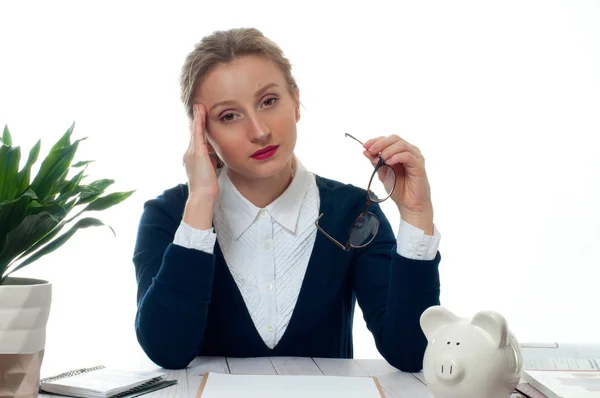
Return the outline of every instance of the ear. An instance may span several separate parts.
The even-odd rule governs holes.
[[[299,89],[296,89],[295,92],[296,105],[295,112],[296,121],[297,123],[300,119],[300,106],[299,93]]]
[[[428,341],[430,341],[437,330],[442,327],[460,320],[460,318],[445,308],[440,306],[432,306],[424,311],[420,318],[420,325]]]
[[[215,152],[214,148],[211,143],[207,140],[206,142],[206,146],[209,154],[214,154]]]
[[[481,311],[474,316],[470,323],[482,329],[488,333],[495,343],[497,347],[502,347],[508,345],[508,328],[506,319],[499,313],[492,311]]]

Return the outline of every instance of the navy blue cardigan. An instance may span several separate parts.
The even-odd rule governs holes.
[[[182,217],[188,194],[188,185],[181,184],[144,203],[133,258],[138,286],[135,328],[139,343],[149,358],[159,366],[172,369],[185,368],[197,355],[239,357],[284,356],[353,358],[352,332],[354,305],[357,300],[380,353],[391,365],[403,371],[412,372],[421,370],[426,341],[419,324],[420,315],[428,307],[439,304],[440,289],[438,267],[441,259],[439,251],[433,261],[405,259],[396,253],[396,236],[378,204],[372,204],[370,210],[378,216],[381,224],[375,240],[366,248],[343,251],[320,232],[317,236],[295,308],[285,333],[273,350],[266,346],[254,325],[217,242],[213,254],[185,248],[172,243]],[[345,243],[352,223],[364,208],[366,195],[365,190],[321,177],[316,176],[320,194],[320,226],[341,243]]]

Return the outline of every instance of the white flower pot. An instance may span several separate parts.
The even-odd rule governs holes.
[[[44,353],[46,336],[46,327],[51,305],[52,287],[49,282],[37,279],[8,277],[0,287],[0,398],[14,398],[37,397],[38,393],[40,377],[40,370]]]

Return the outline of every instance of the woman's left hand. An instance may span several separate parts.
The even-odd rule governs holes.
[[[395,170],[396,178],[396,185],[394,191],[390,197],[397,205],[403,220],[425,231],[426,235],[433,235],[433,208],[430,191],[430,187],[425,168],[425,160],[419,149],[396,135],[392,135],[385,137],[379,137],[368,140],[363,145],[365,149],[364,154],[375,167],[378,161],[378,154],[382,157],[386,164]],[[394,187],[394,176],[385,166],[378,170],[378,175],[388,192]]]

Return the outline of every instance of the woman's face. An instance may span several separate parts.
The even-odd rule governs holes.
[[[207,112],[206,128],[209,142],[227,166],[233,171],[248,177],[260,178],[272,176],[281,171],[291,159],[296,142],[296,124],[299,119],[299,98],[291,94],[284,75],[276,65],[265,57],[248,55],[236,58],[233,62],[219,65],[206,75],[202,83],[196,90],[196,102],[205,105]]]

